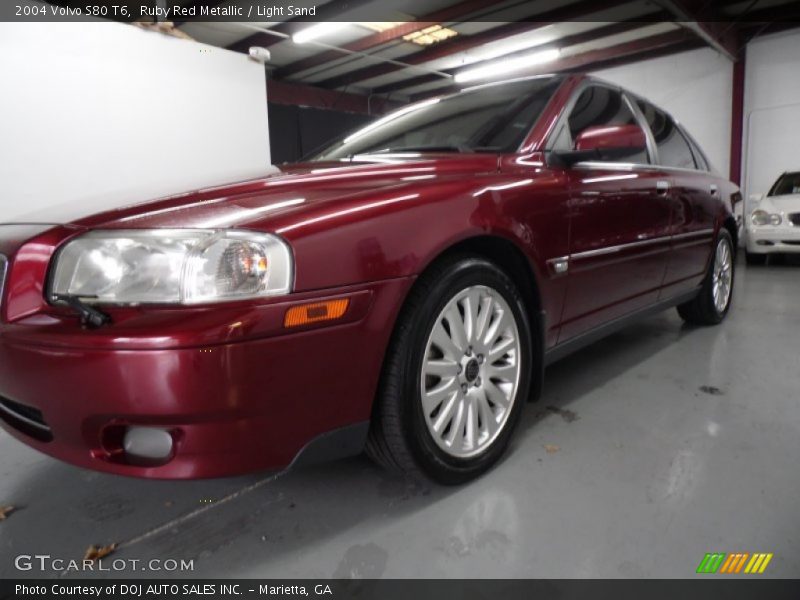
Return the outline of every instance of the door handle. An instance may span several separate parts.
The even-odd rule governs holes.
[[[710,184],[709,188],[710,190],[711,195],[716,195],[718,192],[718,186],[715,184]]]
[[[670,185],[668,181],[664,180],[660,180],[656,182],[656,188],[657,194],[661,195],[665,195],[669,191]]]

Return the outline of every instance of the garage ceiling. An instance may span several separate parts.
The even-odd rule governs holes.
[[[404,102],[460,88],[455,78],[476,67],[502,68],[511,60],[547,50],[558,50],[557,58],[544,64],[527,66],[514,72],[514,76],[538,73],[591,70],[706,46],[711,47],[735,61],[748,38],[800,24],[800,10],[796,1],[778,0],[573,0],[567,4],[562,0],[332,0],[317,7],[317,21],[338,21],[323,35],[305,43],[297,43],[291,37],[315,24],[296,20],[258,23],[223,23],[191,22],[175,23],[182,31],[199,41],[245,53],[252,46],[268,47],[272,55],[268,64],[271,81],[291,90],[294,83],[298,92],[356,94]],[[373,21],[379,11],[386,21]]]

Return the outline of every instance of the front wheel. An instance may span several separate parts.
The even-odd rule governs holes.
[[[677,307],[678,313],[686,322],[701,325],[712,325],[720,323],[728,313],[730,306],[734,281],[735,267],[732,238],[729,232],[723,228],[719,234],[709,270],[698,294],[694,299]]]
[[[532,345],[529,322],[522,297],[512,280],[493,263],[479,257],[459,257],[436,265],[418,280],[407,301],[397,326],[387,358],[366,451],[378,463],[418,478],[428,478],[443,484],[458,484],[478,476],[498,460],[506,448],[530,388]]]

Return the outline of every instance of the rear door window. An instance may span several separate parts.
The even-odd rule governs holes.
[[[691,148],[689,143],[671,117],[648,102],[641,100],[637,100],[637,105],[644,115],[654,137],[658,152],[659,164],[670,167],[693,169],[697,168]]]

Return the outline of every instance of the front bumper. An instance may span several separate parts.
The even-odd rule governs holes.
[[[6,411],[0,411],[0,425],[19,440],[51,456],[82,467],[125,475],[155,478],[205,478],[287,467],[308,443],[329,431],[368,421],[384,355],[395,316],[412,280],[406,278],[324,292],[324,297],[354,298],[343,321],[312,325],[293,334],[269,324],[281,320],[291,302],[281,301],[234,311],[171,311],[125,318],[97,331],[81,330],[72,315],[60,317],[36,315],[0,329],[0,399],[26,411],[24,416],[42,419],[51,436],[41,435]],[[122,451],[119,433],[129,426],[157,427],[170,431],[174,441],[172,456],[160,465],[132,464]],[[302,302],[315,300],[305,293]]]
[[[747,227],[746,245],[747,252],[753,254],[790,253],[800,253],[800,227],[786,224],[774,227],[767,226],[759,227]]]

